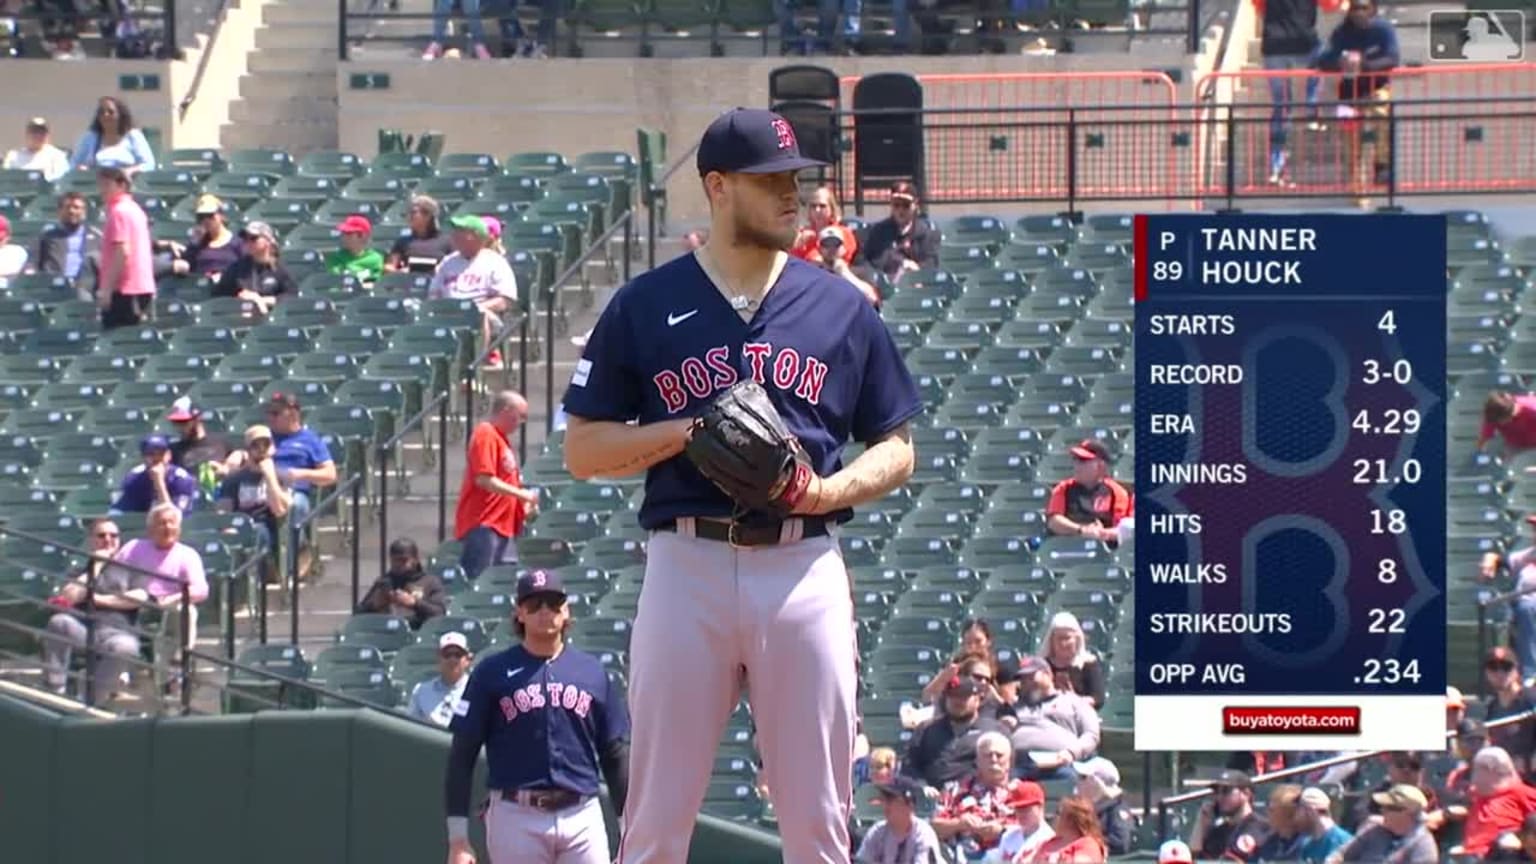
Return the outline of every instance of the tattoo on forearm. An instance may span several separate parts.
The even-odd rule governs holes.
[[[914,462],[909,432],[904,428],[873,444],[836,475],[832,487],[824,496],[819,509],[829,512],[857,505],[883,496],[906,480]]]

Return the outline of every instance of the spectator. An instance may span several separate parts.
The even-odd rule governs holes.
[[[945,860],[940,841],[931,825],[916,815],[915,808],[924,795],[922,785],[907,777],[891,777],[875,784],[879,796],[875,801],[881,805],[884,818],[873,826],[863,839],[854,860],[856,864],[942,864]]]
[[[971,769],[965,778],[944,785],[931,825],[940,840],[953,849],[958,860],[975,860],[997,847],[1003,835],[1014,822],[1016,808],[1034,806],[1025,800],[1033,800],[1033,792],[1025,787],[1041,788],[1035,784],[1011,777],[1013,750],[1005,734],[999,731],[990,731],[977,736]],[[1043,791],[1040,796],[1043,805]]]
[[[1505,864],[1529,864],[1536,861],[1536,812],[1526,816],[1518,833],[1507,833],[1500,836],[1484,860],[1488,862],[1505,862]]]
[[[1294,70],[1309,69],[1314,65],[1321,48],[1321,41],[1317,32],[1318,0],[1255,0],[1255,9],[1261,20],[1261,39],[1260,50],[1264,69],[1269,72],[1268,81],[1272,103],[1269,132],[1269,182],[1273,185],[1289,184],[1286,172],[1288,154],[1287,139],[1295,107],[1296,79],[1284,73]],[[1313,75],[1305,78],[1305,105],[1310,109],[1315,122],[1321,77]]]
[[[466,637],[460,632],[446,632],[438,639],[438,675],[419,682],[414,687],[410,695],[408,713],[413,717],[443,728],[448,728],[468,680],[468,673],[473,660]]]
[[[1267,836],[1267,825],[1254,811],[1252,783],[1248,775],[1238,771],[1228,770],[1221,773],[1212,785],[1213,797],[1201,806],[1191,830],[1190,845],[1199,851],[1199,860],[1208,861],[1231,859],[1240,862],[1252,862]]]
[[[49,123],[44,117],[32,117],[24,129],[24,146],[7,152],[0,166],[5,170],[36,171],[42,174],[45,181],[54,183],[70,170],[69,156],[65,151],[51,143]]]
[[[538,511],[538,494],[523,485],[520,468],[510,438],[527,418],[528,406],[523,396],[513,391],[503,391],[493,396],[489,418],[477,425],[471,436],[455,517],[455,537],[463,544],[460,563],[466,577],[472,584],[488,566],[500,563],[516,563],[515,539],[521,532],[525,521]]]
[[[971,679],[980,688],[983,698],[981,711],[983,715],[995,719],[1001,719],[1004,712],[1002,702],[995,688],[995,668],[984,654],[963,655],[939,674],[938,679],[940,686],[936,689],[931,680],[924,690],[924,697],[932,699],[928,705],[902,712],[903,728],[913,728],[930,719],[941,706],[944,696],[944,689],[950,680],[956,676]]]
[[[836,256],[846,264],[853,265],[859,247],[855,233],[842,222],[843,215],[834,191],[830,186],[823,185],[816,188],[811,194],[806,205],[808,224],[800,233],[790,254],[812,263],[823,264],[825,260],[826,238],[834,236],[841,242],[834,248]]]
[[[1490,692],[1483,719],[1490,724],[1502,718],[1523,714],[1536,708],[1536,696],[1522,681],[1521,668],[1514,653],[1506,646],[1494,646],[1484,660],[1484,672]],[[1536,721],[1526,720],[1489,729],[1489,743],[1504,750],[1514,760],[1522,774],[1531,770],[1532,758],[1536,753]]]
[[[115,168],[130,178],[141,171],[154,170],[157,166],[156,159],[144,134],[135,124],[132,114],[127,105],[113,96],[100,98],[94,118],[89,128],[81,137],[72,152],[69,170]]]
[[[85,195],[71,191],[60,195],[55,223],[44,229],[38,238],[35,252],[29,265],[38,272],[67,278],[76,288],[82,300],[94,299],[101,261],[102,231],[87,223],[89,208]],[[0,263],[0,272],[5,268]]]
[[[1061,536],[1084,536],[1109,544],[1119,543],[1116,527],[1121,520],[1134,514],[1134,499],[1132,493],[1112,477],[1110,469],[1111,456],[1107,446],[1095,439],[1086,439],[1069,449],[1074,461],[1073,476],[1060,482],[1053,488],[1046,508],[1047,528],[1051,534]]]
[[[1279,784],[1271,790],[1268,807],[1265,813],[1268,830],[1268,834],[1255,856],[1259,861],[1270,862],[1297,861],[1300,857],[1300,850],[1304,840],[1299,831],[1297,812],[1303,790],[1298,784]]]
[[[199,196],[193,207],[198,226],[192,231],[190,246],[174,243],[168,244],[173,255],[172,272],[176,275],[191,275],[209,278],[217,283],[225,272],[232,270],[245,254],[244,244],[228,227],[224,204],[217,196],[205,193]]]
[[[106,568],[120,547],[120,529],[111,519],[99,519],[89,529],[89,545],[92,555],[50,599],[48,603],[60,609],[49,618],[41,644],[45,683],[52,692],[62,695],[66,692],[72,650],[85,646],[89,629],[81,618],[89,617],[94,620],[93,639],[98,653],[94,692],[97,702],[108,696],[125,678],[124,658],[136,658],[141,647],[134,631],[143,590],[143,576],[120,568]],[[130,592],[138,590],[142,594],[137,601]]]
[[[501,315],[513,308],[518,296],[516,278],[506,258],[487,248],[490,237],[489,230],[481,216],[461,215],[451,220],[454,252],[443,259],[436,269],[429,290],[429,296],[474,300],[481,314],[481,349],[491,351],[485,368],[502,368],[500,350],[494,348],[496,335],[502,328]]]
[[[556,44],[557,26],[562,10],[559,0],[533,0],[533,5],[537,5],[540,11],[536,37],[530,40],[516,10],[517,0],[510,0],[511,8],[502,13],[498,21],[501,36],[503,57],[520,57],[528,59],[547,59],[550,46]]]
[[[279,260],[279,247],[276,232],[266,222],[254,221],[246,224],[242,231],[244,242],[242,255],[233,265],[223,271],[213,291],[214,296],[236,297],[256,304],[263,314],[269,314],[280,298],[294,296],[298,291],[298,285]]]
[[[1054,827],[1044,818],[1045,796],[1042,786],[1031,781],[1024,781],[1016,787],[1016,795],[1007,803],[1011,806],[1014,824],[1005,831],[997,847],[997,860],[1010,863],[1025,864],[1032,862],[1043,846],[1055,837]]]
[[[1157,860],[1159,864],[1193,864],[1194,858],[1193,853],[1188,844],[1177,838],[1163,842],[1159,848]]]
[[[174,637],[179,631],[181,648],[190,648],[196,643],[198,605],[208,598],[209,588],[201,558],[195,549],[181,542],[183,512],[172,505],[162,503],[154,506],[148,514],[146,538],[130,540],[119,552],[115,560],[120,563],[158,574],[150,578],[144,587],[148,595],[147,605],[161,610],[167,622],[165,635]],[[192,606],[187,609],[188,627],[182,631],[179,613],[184,585]],[[173,646],[163,645],[156,648],[157,663],[170,663],[177,652]]]
[[[1086,761],[1074,763],[1072,767],[1077,777],[1075,794],[1092,805],[1102,832],[1102,838],[1110,855],[1128,855],[1135,847],[1135,819],[1125,805],[1119,770],[1113,762],[1103,757],[1095,757]]]
[[[394,541],[389,548],[388,570],[368,591],[358,605],[356,612],[390,614],[407,619],[412,629],[417,631],[427,620],[445,614],[447,607],[447,591],[437,574],[428,573],[423,566],[417,545],[413,540],[401,538]]]
[[[1446,689],[1446,728],[1448,732],[1458,730],[1466,716],[1466,703],[1463,693],[1458,688],[1448,685]]]
[[[428,196],[418,195],[411,198],[409,210],[409,233],[397,239],[386,259],[385,271],[431,274],[435,271],[439,263],[454,250],[451,240],[440,232],[437,220],[440,210],[438,202]]]
[[[319,434],[303,424],[300,400],[292,394],[274,393],[269,401],[265,412],[271,428],[276,449],[273,458],[278,470],[278,477],[292,492],[291,518],[297,526],[307,520],[313,504],[311,497],[317,489],[333,486],[337,481],[337,468],[328,447]]]
[[[1453,848],[1452,853],[1479,856],[1486,855],[1496,838],[1504,832],[1519,830],[1527,816],[1536,811],[1536,791],[1522,780],[1510,753],[1498,746],[1487,746],[1477,753],[1473,760],[1470,801],[1462,846],[1459,850]],[[1401,790],[1423,798],[1416,788],[1405,786]],[[1428,802],[1420,802],[1421,809]]]
[[[1510,455],[1536,447],[1536,394],[1528,393],[1515,395],[1501,390],[1490,393],[1484,405],[1483,420],[1477,443],[1478,450],[1484,449],[1496,435],[1502,440],[1504,455]]]
[[[1346,141],[1348,152],[1344,165],[1351,176],[1351,186],[1363,192],[1364,184],[1355,179],[1358,166],[1363,166],[1362,131],[1369,130],[1376,134],[1372,159],[1374,184],[1389,184],[1392,159],[1392,144],[1387,119],[1390,109],[1390,71],[1400,64],[1399,41],[1391,23],[1378,16],[1376,0],[1350,0],[1346,19],[1336,27],[1316,62],[1317,68],[1341,72],[1337,94],[1341,116],[1352,120]]]
[[[1510,605],[1512,617],[1510,629],[1515,656],[1522,671],[1536,672],[1536,544],[1531,544],[1513,552],[1503,559],[1498,552],[1484,553],[1479,576],[1486,582],[1496,578],[1502,566],[1515,576],[1514,591],[1523,593]],[[1526,524],[1536,531],[1536,513],[1525,517]]]
[[[269,427],[260,424],[250,426],[244,431],[245,457],[242,467],[229,473],[222,483],[218,492],[219,509],[225,512],[240,512],[252,518],[262,548],[269,549],[275,557],[277,550],[278,527],[291,509],[293,496],[280,480],[273,452],[273,435]],[[268,577],[274,575],[269,562]]]
[[[372,285],[382,276],[384,265],[383,255],[371,247],[372,226],[368,219],[361,215],[350,215],[337,225],[337,229],[340,233],[340,248],[326,256],[326,267],[330,274],[350,274],[356,276],[366,285]]]
[[[995,670],[995,646],[989,622],[983,618],[970,618],[963,621],[959,650],[925,687],[922,693],[923,704],[935,704],[941,700],[949,681],[960,674],[964,663],[978,657]]]
[[[1473,719],[1464,719],[1458,727],[1453,747],[1458,761],[1442,782],[1438,795],[1449,821],[1465,821],[1471,796],[1472,759],[1487,743],[1487,731],[1483,722]]]
[[[1434,791],[1425,783],[1422,758],[1417,752],[1399,751],[1386,754],[1381,757],[1387,764],[1386,778],[1371,792],[1384,793],[1399,785],[1409,785],[1418,788],[1427,802],[1423,812],[1432,831],[1440,821],[1439,807]],[[1373,796],[1366,796],[1359,802],[1355,822],[1358,832],[1368,823],[1375,824],[1381,822],[1381,809],[1378,801]]]
[[[1422,822],[1427,803],[1417,786],[1397,785],[1385,792],[1373,793],[1372,797],[1382,809],[1382,822],[1364,830],[1326,860],[1331,864],[1339,862],[1362,862],[1366,864],[1437,864],[1439,852],[1433,838]]]
[[[890,193],[891,216],[871,225],[866,233],[862,254],[870,266],[894,282],[904,273],[938,266],[940,235],[918,213],[918,202],[915,190],[910,182],[902,181],[892,186]]]
[[[199,488],[196,477],[171,462],[170,443],[165,436],[153,434],[143,438],[139,446],[144,461],[129,470],[122,482],[118,493],[111,505],[110,512],[114,515],[133,512],[148,513],[158,504],[168,504],[183,512],[190,509],[198,498]]]
[[[473,51],[477,59],[487,60],[492,58],[487,46],[481,11],[481,0],[457,0],[460,5],[462,16],[468,28],[473,45]],[[443,46],[447,38],[447,28],[456,0],[435,0],[433,8],[433,30],[432,41],[422,55],[422,60],[433,60],[443,56]]]
[[[877,309],[881,304],[881,298],[877,289],[854,273],[839,251],[843,242],[843,235],[837,226],[829,226],[822,229],[819,235],[820,251],[814,264],[842,277],[860,291]]]
[[[29,254],[24,246],[11,242],[11,226],[8,218],[0,213],[0,279],[7,279],[21,274],[27,269]]]
[[[1014,710],[1018,721],[1010,738],[1016,752],[1025,755],[1019,767],[1029,776],[1045,778],[1068,776],[1070,764],[1093,757],[1100,743],[1101,725],[1098,715],[1087,700],[1076,694],[1056,690],[1054,672],[1042,658],[1030,657],[1020,661],[1021,698]]]
[[[232,462],[237,464],[244,459],[243,454],[234,459],[235,454],[224,435],[209,432],[204,422],[202,409],[188,397],[180,397],[173,402],[166,419],[178,428],[180,436],[170,443],[171,462],[197,477],[200,485],[207,491],[230,472]],[[247,445],[250,439],[247,430]]]
[[[867,757],[869,769],[869,783],[878,785],[883,784],[890,784],[897,775],[897,755],[891,747],[874,747]]]
[[[1068,797],[1059,803],[1057,816],[1054,822],[1055,836],[1044,844],[1031,860],[1042,864],[1101,864],[1107,860],[1108,853],[1102,830],[1091,802],[1079,797]]]
[[[1002,732],[1002,726],[996,720],[981,716],[982,688],[969,678],[956,676],[950,679],[945,691],[944,714],[934,718],[916,730],[911,739],[900,769],[904,775],[920,780],[930,787],[937,789],[962,778],[974,770],[976,762],[976,744],[981,735],[988,732]]]
[[[1057,689],[1064,692],[1075,693],[1087,700],[1096,709],[1102,707],[1105,697],[1105,677],[1101,660],[1087,647],[1085,634],[1077,617],[1070,612],[1062,611],[1052,617],[1041,656],[1051,666]]]
[[[97,189],[107,211],[102,241],[103,251],[96,297],[104,328],[138,325],[152,319],[154,298],[156,291],[153,262],[153,246],[146,213],[131,196],[131,178],[122,168],[102,167],[97,170]]]
[[[503,224],[499,219],[493,216],[482,216],[482,220],[486,227],[489,238],[486,247],[501,256],[506,257],[506,251],[502,242]]]
[[[1335,823],[1332,817],[1332,805],[1327,793],[1316,787],[1310,787],[1302,791],[1296,811],[1296,827],[1302,841],[1297,851],[1300,860],[1309,864],[1321,864],[1354,838],[1351,833]]]

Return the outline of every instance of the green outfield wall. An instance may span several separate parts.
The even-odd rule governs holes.
[[[441,793],[449,739],[445,733],[372,711],[278,711],[216,717],[103,720],[64,717],[0,695],[0,860],[41,864],[80,864],[105,860],[118,864],[410,864],[443,860],[446,851]],[[762,832],[703,817],[695,834],[690,864],[764,864],[781,861],[776,838]],[[483,763],[476,776],[476,799],[483,797]],[[616,833],[610,810],[610,838]]]

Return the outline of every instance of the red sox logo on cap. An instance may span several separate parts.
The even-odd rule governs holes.
[[[771,122],[777,137],[778,149],[785,150],[796,147],[796,139],[795,134],[790,124],[782,118],[774,117]]]
[[[536,571],[531,574],[531,581],[534,588],[543,588],[546,584],[546,575],[541,571]]]

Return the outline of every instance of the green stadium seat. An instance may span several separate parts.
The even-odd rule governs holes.
[[[92,354],[71,358],[63,377],[64,381],[78,383],[96,383],[108,386],[135,380],[138,376],[138,369],[132,357],[114,355]]]
[[[295,173],[297,167],[294,158],[287,152],[272,148],[249,148],[232,151],[227,158],[228,170],[234,172],[249,172],[263,174],[278,179]]]
[[[626,567],[645,564],[645,546],[643,541],[627,537],[610,537],[598,537],[585,543],[581,551],[580,564],[586,567],[608,570],[619,570]]]
[[[402,618],[386,614],[353,614],[347,620],[338,636],[338,641],[344,645],[356,647],[371,647],[384,654],[388,654],[413,641],[415,637],[407,622]]]
[[[581,543],[602,535],[603,529],[603,520],[593,513],[584,511],[550,511],[541,513],[530,525],[530,536],[542,538],[562,538],[573,543]]]
[[[488,178],[500,173],[501,167],[494,156],[482,153],[455,153],[441,156],[436,167],[438,176],[480,178]]]
[[[37,437],[43,437],[61,432],[78,431],[80,419],[84,412],[47,408],[31,408],[12,411],[5,418],[4,423],[0,425],[0,430],[7,434]]]
[[[377,708],[393,709],[398,707],[402,695],[398,687],[391,681],[387,669],[340,669],[324,683],[327,689],[345,699],[322,695],[319,708],[354,709],[358,707],[352,699]]]
[[[342,187],[342,199],[373,202],[388,208],[397,205],[401,207],[401,214],[405,212],[409,190],[408,178],[386,174],[372,174],[357,177]]]
[[[536,151],[510,154],[502,163],[507,175],[528,175],[540,177],[549,177],[570,172],[573,168],[561,154],[553,152]]]
[[[572,164],[575,171],[582,173],[600,175],[607,177],[624,179],[632,182],[638,174],[638,166],[633,156],[621,151],[593,151],[578,155]]]
[[[344,181],[365,174],[368,166],[356,154],[332,150],[316,150],[308,153],[301,157],[296,166],[296,173],[301,176],[326,178]]]
[[[490,643],[490,632],[478,617],[455,614],[449,614],[430,619],[424,623],[417,636],[420,643],[425,644],[436,645],[444,633],[456,632],[464,635],[472,653],[478,653]]]

